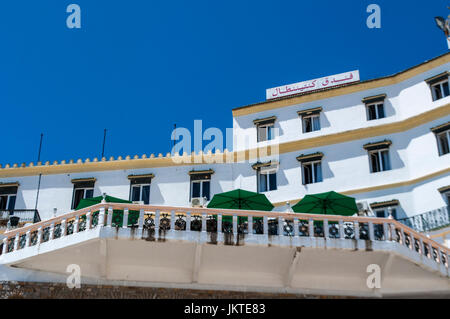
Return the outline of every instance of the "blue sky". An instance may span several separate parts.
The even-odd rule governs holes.
[[[448,1],[439,0],[427,1],[350,0],[342,1],[217,1],[153,1],[53,0],[3,1],[0,5],[0,89],[1,131],[0,164],[36,161],[40,134],[45,133],[41,161],[100,157],[104,128],[108,129],[105,156],[168,153],[171,145],[170,136],[174,123],[192,130],[195,118],[203,120],[203,128],[217,127],[223,130],[232,126],[232,108],[266,100],[264,89],[357,69],[364,80],[392,74],[447,52],[445,40],[442,33],[435,25],[433,17],[439,15],[446,17],[450,12],[447,8]],[[76,2],[81,8],[82,29],[68,29],[66,25],[66,6]],[[381,6],[381,29],[367,29],[366,24],[366,8],[371,2]]]

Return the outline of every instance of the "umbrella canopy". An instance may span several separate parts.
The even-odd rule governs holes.
[[[306,195],[302,200],[292,207],[293,211],[298,213],[321,214],[334,215],[349,216],[353,215],[358,212],[357,206],[354,198],[347,196],[332,191],[330,192],[322,193],[318,194]]]
[[[98,204],[103,200],[103,196],[97,196],[97,197],[82,199],[78,205],[76,209],[77,210],[85,208],[93,205]],[[133,202],[114,197],[106,195],[105,200],[106,202],[113,203],[131,203]]]
[[[235,190],[214,195],[211,201],[208,203],[207,208],[220,208],[227,209],[248,210],[252,210],[271,211],[274,207],[270,202],[265,195],[240,189]],[[223,216],[223,221],[227,222],[231,222],[233,217],[229,216]],[[247,220],[247,217],[239,217],[239,223]]]

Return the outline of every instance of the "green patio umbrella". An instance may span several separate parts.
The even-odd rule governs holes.
[[[97,197],[82,199],[78,205],[76,209],[77,210],[79,210],[93,205],[98,204],[103,200],[103,196],[97,196]],[[105,201],[111,203],[132,203],[131,201],[125,200],[118,198],[106,195],[105,197]]]
[[[333,191],[329,192],[323,193],[318,194],[306,195],[302,200],[292,207],[293,211],[298,213],[321,214],[334,215],[349,216],[353,215],[358,212],[355,200],[353,197],[346,196]]]
[[[208,203],[207,208],[218,208],[227,209],[246,210],[250,210],[271,211],[274,207],[270,202],[265,195],[240,189],[235,190],[214,195],[211,201]],[[232,222],[232,217],[230,216],[224,216],[222,221]],[[240,217],[239,222],[245,221],[248,219],[245,217]]]

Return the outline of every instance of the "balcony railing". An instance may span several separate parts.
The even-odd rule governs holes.
[[[7,227],[14,228],[22,226],[27,223],[36,223],[41,221],[40,216],[38,211],[33,209],[25,209],[21,210],[0,210],[0,227]]]
[[[105,227],[133,228],[134,235],[149,240],[158,240],[170,234],[190,234],[197,232],[205,234],[209,233],[216,241],[238,243],[241,238],[251,236],[261,242],[268,242],[273,236],[282,237],[332,240],[336,239],[349,240],[360,240],[384,242],[395,242],[449,269],[449,249],[393,219],[352,216],[339,216],[238,210],[172,207],[114,203],[102,203],[27,226],[5,232],[1,254],[7,254],[78,233]]]
[[[450,210],[448,206],[418,215],[413,216],[408,218],[399,219],[398,221],[411,228],[419,232],[425,232],[434,230],[443,227],[450,225]]]

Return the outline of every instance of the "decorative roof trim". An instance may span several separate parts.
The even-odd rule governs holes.
[[[310,162],[318,160],[322,160],[322,159],[324,155],[322,152],[315,152],[317,153],[307,154],[302,154],[297,157],[296,156],[297,161],[304,163],[306,162]]]
[[[388,140],[386,140],[382,141],[373,143],[369,143],[364,145],[363,148],[369,151],[374,150],[386,148],[390,147],[392,145],[392,141]]]
[[[272,116],[270,117],[269,117],[261,119],[257,119],[252,122],[256,125],[271,123],[275,122],[277,118],[276,116]]]
[[[450,191],[450,185],[446,186],[445,186],[438,189],[438,190],[440,193],[444,193],[448,191]]]
[[[384,101],[387,96],[386,94],[381,94],[379,95],[371,96],[363,98],[362,101],[365,104],[369,104],[379,102],[384,102]]]
[[[375,202],[370,204],[370,207],[373,209],[389,207],[394,206],[398,206],[399,204],[399,200],[395,199],[393,199],[393,200],[381,202]]]
[[[84,178],[72,179],[71,181],[73,184],[85,182],[96,182],[96,178],[92,177],[93,178]]]
[[[431,131],[436,134],[438,134],[445,131],[450,129],[450,122],[449,122],[442,124],[438,126],[431,128]]]
[[[154,178],[155,175],[152,173],[148,174],[134,175],[129,175],[126,177],[130,180],[142,178]]]
[[[304,116],[318,114],[323,111],[322,107],[315,107],[317,108],[313,108],[299,111],[296,113],[300,116]]]
[[[274,166],[272,165],[278,166],[279,164],[279,162],[277,161],[270,161],[266,162],[258,162],[252,165],[251,167],[255,170],[257,170],[263,167],[265,167]]]
[[[197,170],[192,170],[188,172],[188,175],[192,176],[193,175],[210,174],[211,174],[211,175],[215,173],[215,171],[211,169],[207,170],[201,170],[195,171]]]
[[[447,71],[442,73],[441,73],[430,78],[424,80],[430,85],[432,85],[443,80],[449,76],[449,72]]]
[[[13,182],[1,183],[0,181],[0,187],[16,187],[20,186],[19,182]]]

